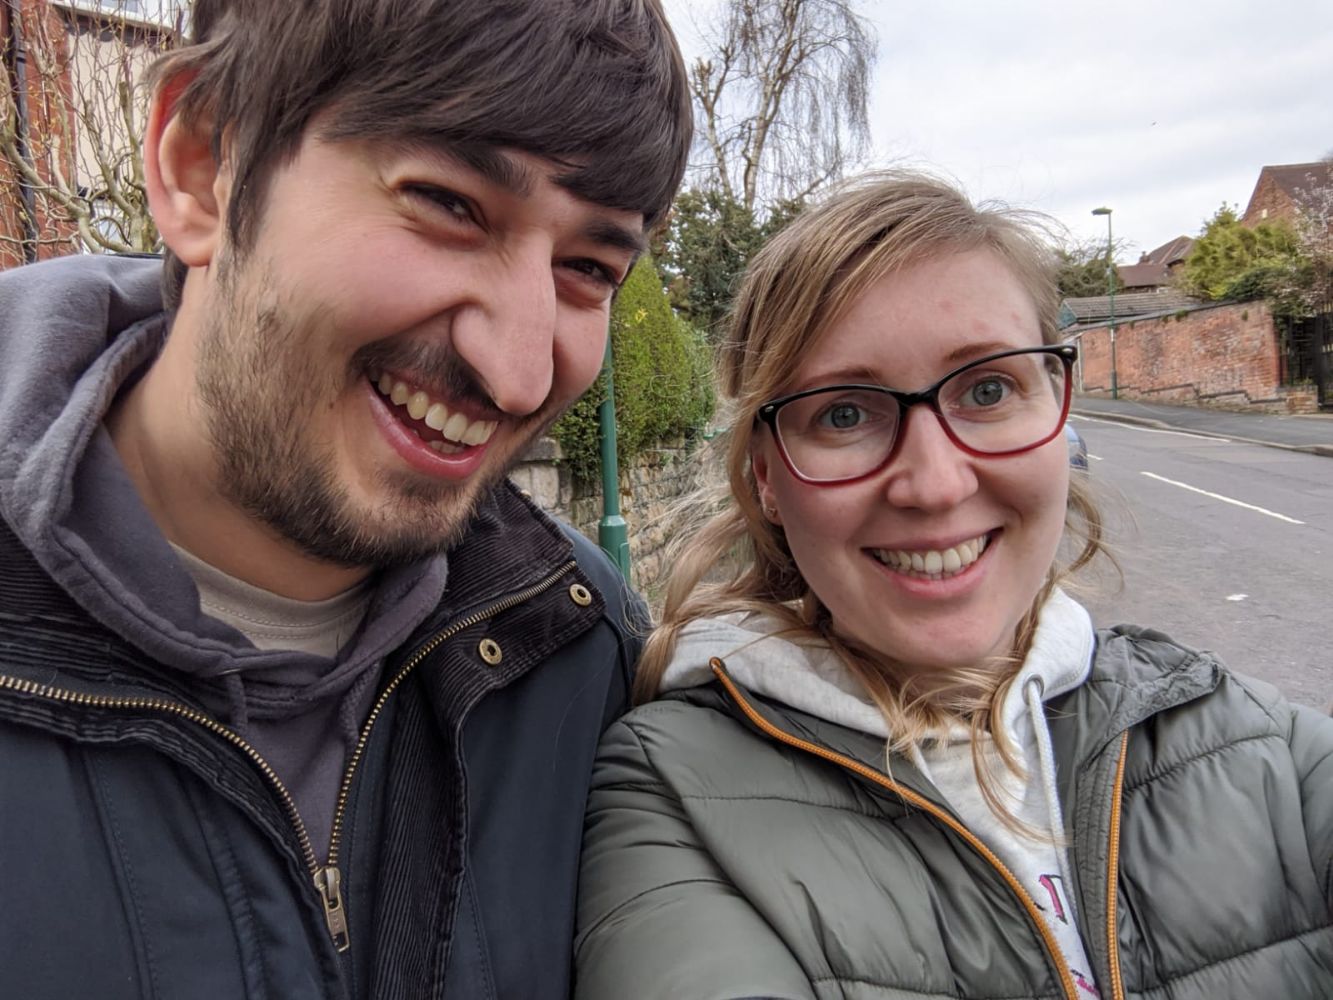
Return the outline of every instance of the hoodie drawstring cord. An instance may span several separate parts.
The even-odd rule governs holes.
[[[248,709],[243,678],[240,671],[231,671],[223,674],[224,681],[230,704],[229,710],[230,714],[229,725],[237,732],[243,735],[248,725]]]
[[[1033,676],[1024,683],[1024,695],[1035,736],[1040,764],[1041,782],[1046,802],[1049,831],[1053,838],[1066,896],[1074,921],[1078,921],[1077,905],[1075,901],[1067,848],[1065,827],[1056,784],[1056,769],[1053,749],[1044,711],[1044,683],[1041,678]]]

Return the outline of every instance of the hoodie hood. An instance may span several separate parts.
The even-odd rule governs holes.
[[[681,630],[675,653],[663,677],[662,691],[701,686],[715,680],[708,661],[714,656],[724,660],[729,674],[749,690],[831,722],[886,739],[890,738],[883,716],[839,657],[819,641],[798,642],[781,634],[784,627],[776,618],[756,612],[732,614],[691,622]],[[1082,684],[1090,672],[1095,639],[1090,617],[1084,608],[1057,587],[1042,608],[1031,648],[1004,701],[1001,725],[1022,746],[1030,723],[1025,691],[1038,684],[1042,702],[1063,694]],[[962,725],[934,738],[949,742],[970,741],[970,732]]]
[[[998,794],[1013,817],[1029,831],[1045,831],[1036,837],[1014,831],[988,802],[977,779],[970,730],[959,723],[944,733],[933,733],[910,749],[915,769],[969,829],[984,841],[1037,899],[1058,891],[1063,919],[1045,919],[1070,969],[1089,968],[1078,931],[1078,904],[1067,888],[1074,885],[1065,842],[1066,831],[1058,795],[1056,762],[1045,717],[1044,701],[1079,687],[1090,675],[1096,640],[1087,611],[1057,588],[1042,606],[1030,650],[1004,697],[996,727],[1009,740],[1020,769],[1005,768],[989,736],[979,749],[987,761]],[[767,615],[737,614],[691,624],[682,630],[676,653],[664,676],[663,690],[705,685],[714,679],[707,660],[715,656],[725,661],[729,675],[749,689],[806,713],[887,740],[891,737],[881,713],[859,690],[859,684],[836,656],[820,643],[799,644],[781,636],[781,623]],[[892,774],[893,758],[886,746],[885,771]]]
[[[48,574],[84,610],[158,662],[195,678],[245,679],[244,716],[281,718],[313,700],[341,694],[385,652],[401,643],[439,602],[446,576],[443,556],[382,573],[362,633],[335,662],[309,654],[258,650],[236,630],[201,612],[197,588],[140,500],[102,423],[118,394],[143,374],[159,352],[171,325],[160,300],[161,260],[83,255],[0,273],[0,515]]]

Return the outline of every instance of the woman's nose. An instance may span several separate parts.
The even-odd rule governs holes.
[[[909,409],[899,430],[900,438],[895,456],[887,468],[886,497],[893,506],[931,511],[945,510],[962,502],[977,490],[978,484],[975,469],[975,459],[957,446],[947,433],[940,417],[923,404]]]

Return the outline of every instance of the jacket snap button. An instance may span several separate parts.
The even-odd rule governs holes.
[[[501,663],[503,656],[502,650],[498,643],[493,640],[488,638],[481,641],[479,648],[479,653],[481,657],[488,665],[495,666]]]
[[[574,603],[581,607],[587,607],[591,605],[592,601],[592,594],[587,588],[580,584],[575,584],[570,587],[569,592],[570,596]]]

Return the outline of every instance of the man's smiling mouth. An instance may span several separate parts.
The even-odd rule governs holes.
[[[964,571],[979,559],[989,543],[990,534],[984,534],[944,550],[900,550],[878,549],[868,550],[873,557],[895,572],[919,578],[937,580],[954,576]]]
[[[396,417],[434,450],[443,454],[458,454],[467,448],[487,444],[499,426],[497,421],[473,420],[462,412],[450,410],[446,404],[431,397],[425,391],[389,374],[371,372],[369,376],[372,385],[391,407]]]

